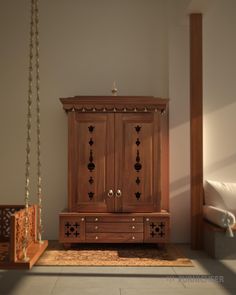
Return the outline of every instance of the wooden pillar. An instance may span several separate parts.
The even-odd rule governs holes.
[[[203,233],[203,222],[202,218],[203,198],[203,134],[202,127],[203,123],[202,108],[203,93],[202,62],[202,14],[198,13],[190,14],[190,135],[191,171],[191,245],[192,249],[202,249]]]

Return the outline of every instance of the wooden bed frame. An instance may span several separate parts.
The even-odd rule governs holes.
[[[33,205],[29,207],[29,233],[27,249],[27,256],[30,258],[27,262],[23,260],[23,251],[24,229],[25,225],[24,224],[25,209],[23,205],[0,205],[0,269],[9,269],[13,268],[22,269],[31,269],[48,245],[48,241],[44,241],[41,243],[38,242],[37,235],[37,217],[38,207],[37,205]]]

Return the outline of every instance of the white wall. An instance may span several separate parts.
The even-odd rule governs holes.
[[[58,213],[66,206],[67,188],[67,119],[57,98],[81,94],[108,95],[115,79],[121,95],[152,95],[170,98],[170,202],[172,218],[172,241],[179,242],[189,241],[190,232],[189,139],[189,42],[188,7],[190,2],[194,2],[195,9],[204,13],[203,21],[204,81],[204,168],[205,178],[220,179],[228,181],[235,181],[236,156],[235,152],[236,140],[234,134],[236,107],[236,61],[235,56],[236,48],[235,21],[236,2],[232,0],[223,0],[206,1],[211,4],[203,12],[197,1],[181,0],[98,0],[41,0],[41,64],[42,132],[43,182],[44,186],[44,213],[45,237],[51,239],[58,238]],[[27,73],[28,62],[29,0],[0,0],[0,99],[1,103],[0,116],[0,203],[22,203],[24,196],[24,165],[25,157]],[[36,171],[34,163],[32,170]]]
[[[203,20],[204,30],[203,34],[204,74],[204,175],[205,179],[228,181],[236,182],[236,138],[235,134],[236,118],[236,59],[235,55],[236,49],[236,33],[235,35],[236,21],[235,15],[236,9],[236,0],[215,0],[205,14]]]
[[[169,86],[170,108],[170,196],[171,224],[172,240],[176,242],[188,242],[190,238],[190,153],[189,98],[189,24],[187,10],[189,0],[177,0],[179,1],[170,0],[168,9],[169,13]]]
[[[41,36],[41,64],[42,134],[42,151],[44,196],[43,209],[43,214],[45,229],[45,237],[51,239],[58,239],[58,213],[66,206],[67,192],[67,119],[57,98],[83,94],[98,95],[109,94],[114,79],[116,79],[120,95],[153,95],[163,97],[168,97],[168,20],[165,0],[58,0],[41,0],[40,32]],[[1,157],[0,174],[0,193],[1,203],[22,203],[24,198],[24,173],[26,122],[27,70],[28,64],[29,0],[0,0],[0,34],[1,38],[0,49],[0,97],[1,101],[0,128],[1,139],[0,152]],[[35,172],[35,164],[30,171]],[[33,195],[32,202],[36,201]]]

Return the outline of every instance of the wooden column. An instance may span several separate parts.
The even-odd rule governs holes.
[[[203,234],[202,219],[203,197],[203,133],[202,128],[203,122],[202,110],[203,90],[202,83],[203,85],[202,70],[202,14],[198,13],[196,14],[190,14],[190,117],[190,141],[191,157],[191,245],[193,249],[201,249],[202,247]]]

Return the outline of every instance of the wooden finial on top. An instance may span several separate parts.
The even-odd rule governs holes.
[[[118,91],[118,89],[116,87],[116,83],[114,80],[113,85],[113,87],[111,91],[113,96],[116,96]]]

